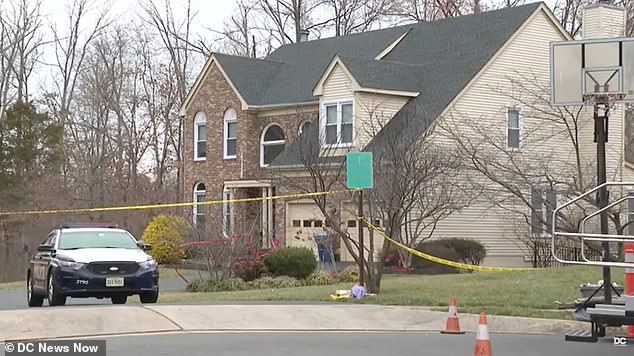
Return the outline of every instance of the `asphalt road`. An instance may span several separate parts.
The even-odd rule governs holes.
[[[255,333],[182,333],[126,336],[107,338],[107,355],[134,355],[138,356],[177,355],[200,356],[217,355],[257,355],[261,356],[298,355],[306,356],[347,355],[381,356],[390,355],[419,355],[452,356],[473,354],[474,350],[475,335],[471,332],[464,335],[442,335],[438,333],[409,333],[403,332],[383,333],[332,332],[312,333],[265,332]],[[607,356],[634,355],[634,340],[630,346],[614,346],[611,339],[605,338],[596,343],[565,342],[562,336],[551,336],[491,334],[492,354],[510,356],[545,355],[571,356],[598,355]]]
[[[24,286],[23,288],[7,290],[0,290],[0,310],[6,310],[27,309],[28,307],[26,303],[26,289]],[[159,284],[161,291],[167,291],[182,290],[185,288],[185,284],[183,280],[177,277],[171,278],[161,278]],[[110,299],[82,298],[67,298],[67,305],[96,305],[111,304]],[[138,296],[131,296],[128,300],[138,300]],[[47,305],[45,300],[45,305]]]

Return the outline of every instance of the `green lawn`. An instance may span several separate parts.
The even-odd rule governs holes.
[[[386,275],[383,281],[381,294],[351,302],[390,305],[404,305],[436,307],[440,310],[445,310],[450,296],[455,295],[459,312],[466,313],[477,313],[484,311],[490,314],[568,319],[570,312],[558,310],[555,301],[570,302],[580,297],[578,286],[585,282],[597,282],[601,278],[601,269],[594,267],[563,267],[523,272],[481,272],[468,274],[428,276],[422,275]],[[162,292],[160,298],[160,302],[169,303],[192,301],[238,301],[242,300],[285,301],[291,300],[326,301],[335,289],[350,289],[352,283],[338,285],[234,292],[200,293],[176,292]],[[614,268],[612,272],[613,280],[623,285],[623,269]]]
[[[558,310],[555,301],[570,302],[580,297],[578,286],[586,281],[595,283],[602,278],[601,268],[593,267],[562,267],[524,272],[483,272],[448,275],[427,276],[423,275],[386,275],[383,280],[381,294],[357,301],[349,300],[345,302],[397,305],[427,306],[445,311],[450,295],[456,296],[459,313],[477,313],[484,311],[490,314],[570,319],[569,311]],[[198,293],[164,291],[160,296],[160,303],[174,303],[196,301],[329,301],[329,295],[337,289],[350,289],[354,283],[345,283],[336,285],[292,288],[255,290],[236,292]],[[624,269],[612,268],[612,279],[622,285],[624,281]],[[21,288],[25,282],[0,283],[0,290]],[[161,278],[168,278],[176,276],[174,270],[161,268]],[[198,275],[196,271],[183,269],[182,273],[188,276]]]

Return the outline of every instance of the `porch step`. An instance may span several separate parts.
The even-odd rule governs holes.
[[[566,333],[565,338],[566,341],[590,342],[595,342],[599,341],[597,336],[592,334],[592,331],[588,330],[573,330]]]

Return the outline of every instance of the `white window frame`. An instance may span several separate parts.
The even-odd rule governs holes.
[[[266,146],[285,145],[286,141],[285,139],[286,135],[283,130],[282,126],[276,123],[270,123],[264,127],[261,133],[260,142],[260,167],[266,167],[270,164],[264,164],[264,147]],[[265,143],[264,138],[267,131],[273,126],[277,126],[281,129],[284,136],[284,140],[279,140],[269,141]]]
[[[505,117],[506,121],[506,130],[505,134],[506,138],[505,146],[508,151],[520,151],[522,148],[522,139],[523,123],[523,119],[524,119],[522,110],[520,106],[516,105],[510,105],[506,107]],[[518,128],[509,128],[509,112],[512,110],[518,112]],[[518,130],[518,147],[509,147],[509,130]]]
[[[233,226],[233,210],[230,203],[225,201],[233,199],[233,194],[232,190],[226,187],[223,187],[222,198],[223,201],[222,206],[222,225],[223,237],[227,238],[231,237]]]
[[[194,118],[194,133],[193,137],[194,157],[194,161],[206,161],[206,149],[205,152],[205,156],[200,157],[198,150],[198,142],[205,142],[206,147],[206,136],[202,140],[199,136],[199,126],[205,126],[205,134],[206,132],[206,125],[207,121],[206,116],[204,112],[198,112]]]
[[[354,145],[355,135],[355,107],[353,97],[348,99],[331,101],[326,101],[322,102],[320,117],[320,128],[321,132],[320,139],[321,146],[325,148],[342,148],[351,147]],[[336,121],[337,127],[337,144],[327,144],[326,139],[327,107],[335,105],[337,108],[337,117]],[[342,110],[342,106],[348,104],[352,105],[352,142],[346,143],[341,143],[342,125],[342,119],[343,115]]]
[[[203,200],[204,202],[204,197],[206,194],[206,187],[205,185],[205,190],[202,190],[198,189],[202,183],[203,187],[205,183],[199,182],[194,185],[193,194],[193,202],[199,202],[198,198],[203,195]],[[192,216],[194,225],[196,226],[198,225],[199,207],[198,205],[193,205],[193,212]],[[204,208],[202,214],[204,218]]]
[[[237,142],[237,113],[234,108],[229,108],[225,111],[223,121],[224,121],[223,130],[223,159],[235,159],[237,156],[238,147]],[[236,143],[236,151],[234,155],[228,155],[227,150],[228,146],[227,144],[229,139],[235,139]],[[236,123],[235,137],[228,137],[228,127],[230,123]],[[233,113],[233,115],[229,114]]]

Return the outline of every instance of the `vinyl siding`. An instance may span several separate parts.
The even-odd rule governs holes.
[[[354,103],[353,109],[355,118],[354,127],[354,145],[359,148],[363,147],[368,143],[372,136],[395,115],[407,101],[410,98],[401,96],[360,92],[355,92],[355,86],[354,82],[343,68],[337,63],[334,68],[324,83],[323,94],[320,99],[320,107],[325,103],[352,99]]]
[[[355,113],[355,127],[356,133],[355,142],[355,146],[360,148],[365,147],[372,137],[401,109],[408,99],[407,97],[381,94],[377,94],[361,92],[357,92],[354,97]]]
[[[626,13],[624,9],[619,9],[608,6],[593,6],[583,10],[583,35],[584,39],[594,39],[601,38],[620,37],[624,36],[625,32]]]
[[[320,99],[320,103],[331,101],[336,101],[344,99],[351,99],[353,95],[353,82],[344,69],[338,64],[337,64],[323,84],[323,94]]]
[[[517,105],[526,89],[519,89],[509,78],[519,80],[527,85],[529,90],[538,90],[525,78],[536,78],[540,85],[548,86],[549,76],[549,41],[566,40],[545,13],[540,9],[519,31],[493,61],[458,99],[452,108],[439,119],[439,127],[449,125],[465,139],[477,141],[482,139],[482,132],[486,132],[495,141],[484,144],[482,149],[491,149],[493,154],[505,155],[504,150],[492,146],[506,147],[507,133],[507,107]],[[527,206],[510,201],[503,204],[505,209],[493,207],[491,201],[479,200],[460,212],[452,215],[437,226],[435,237],[454,237],[473,238],[481,241],[488,248],[488,263],[493,264],[503,260],[508,263],[508,257],[514,257],[517,263],[523,263],[522,256],[526,254],[518,236],[528,228],[523,216],[508,211],[530,211]],[[521,122],[523,143],[521,147],[521,159],[528,164],[540,164],[539,160],[547,156],[551,158],[548,164],[550,170],[566,166],[574,156],[570,145],[562,125],[557,125],[533,118],[527,108],[521,108],[524,116]],[[442,134],[434,139],[445,144],[450,144]],[[486,179],[480,176],[475,178],[486,184]]]

